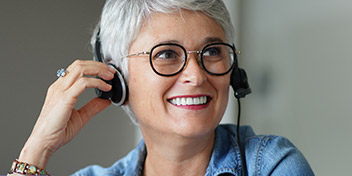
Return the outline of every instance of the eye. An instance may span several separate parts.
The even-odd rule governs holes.
[[[218,47],[208,47],[210,48],[206,48],[203,53],[203,56],[220,56],[221,54],[221,49]]]
[[[164,50],[160,51],[156,54],[155,55],[153,58],[156,59],[161,59],[165,60],[176,59],[178,56],[177,52],[173,51],[175,50],[167,49],[169,50]]]

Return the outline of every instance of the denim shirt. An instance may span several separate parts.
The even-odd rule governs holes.
[[[247,167],[247,172],[249,176],[256,175],[301,176],[309,176],[314,174],[307,161],[295,146],[287,139],[283,137],[271,135],[255,135],[251,127],[243,126],[240,129],[241,145],[244,149]],[[215,140],[212,154],[206,172],[205,176],[219,176],[217,175],[237,176],[241,175],[241,158],[238,144],[236,140],[236,125],[220,125],[216,128]],[[73,176],[90,176],[94,175],[113,176],[142,176],[144,163],[146,156],[146,149],[144,141],[142,140],[137,147],[126,156],[107,169],[97,165],[89,166],[76,172]]]

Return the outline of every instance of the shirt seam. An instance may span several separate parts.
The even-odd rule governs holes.
[[[261,173],[260,164],[261,166],[262,162],[263,150],[264,150],[266,145],[268,144],[270,140],[271,140],[276,136],[272,136],[273,135],[269,136],[263,136],[261,140],[257,151],[256,158],[255,171],[255,175],[259,176]]]
[[[235,161],[237,161],[236,166],[235,166],[232,168],[224,167],[217,169],[218,170],[214,173],[215,175],[224,174],[224,170],[225,171],[228,173],[229,172],[233,172],[228,174],[230,174],[235,175],[236,171],[238,171],[240,163],[238,159],[239,159],[239,145],[241,145],[237,143],[231,135],[229,138],[231,142],[231,146],[234,150],[236,154],[235,157]]]

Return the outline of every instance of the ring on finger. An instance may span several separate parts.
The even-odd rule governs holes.
[[[57,77],[65,77],[69,72],[66,70],[62,68],[60,69],[58,69],[57,73]]]

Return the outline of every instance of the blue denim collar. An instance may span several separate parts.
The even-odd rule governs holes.
[[[206,176],[213,176],[222,174],[235,175],[239,175],[240,173],[239,166],[240,168],[240,154],[238,144],[237,144],[235,136],[236,136],[234,131],[230,131],[228,130],[233,130],[235,128],[227,128],[220,125],[216,128],[214,146],[210,161],[207,169]]]
[[[127,164],[129,165],[126,169],[126,171],[124,175],[138,176],[142,176],[143,174],[143,170],[146,157],[147,153],[145,143],[143,139],[141,141],[135,149],[132,156],[131,155],[131,159],[137,161],[135,162],[131,162]]]

